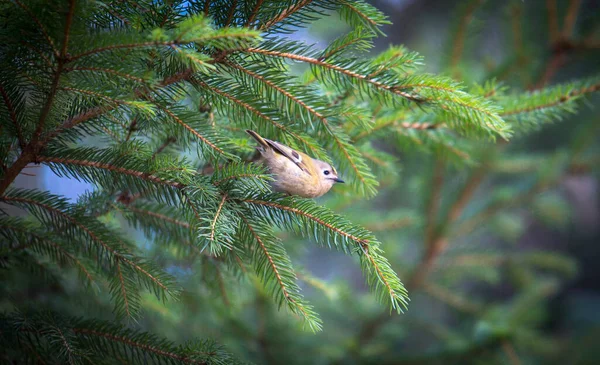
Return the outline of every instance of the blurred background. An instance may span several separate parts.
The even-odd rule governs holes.
[[[259,364],[591,364],[600,362],[600,236],[599,161],[600,97],[593,94],[564,120],[520,133],[508,143],[472,143],[468,162],[447,158],[447,150],[437,151],[412,145],[404,138],[381,138],[378,147],[397,156],[397,175],[382,175],[380,193],[372,200],[361,200],[341,188],[319,201],[376,233],[393,268],[408,287],[411,301],[405,314],[389,313],[365,287],[358,262],[343,254],[314,246],[282,231],[307,299],[324,320],[324,330],[316,335],[303,328],[300,321],[284,309],[279,310],[259,283],[223,270],[212,258],[191,253],[182,260],[177,244],[169,251],[129,226],[116,214],[105,219],[130,231],[147,253],[179,277],[185,289],[182,300],[165,305],[148,293],[140,327],[180,343],[195,337],[213,338],[240,358]],[[511,91],[532,90],[597,75],[600,70],[600,0],[460,1],[422,0],[371,1],[390,17],[392,24],[383,29],[387,36],[378,38],[373,54],[384,50],[391,44],[401,44],[423,56],[427,71],[447,74],[467,86],[495,79]],[[84,295],[74,273],[71,287],[54,288],[32,282],[23,299],[34,298],[56,308],[69,307],[72,314],[111,318],[111,303]],[[42,167],[28,169],[16,182],[22,187],[39,187],[75,199],[92,186],[57,177]],[[296,33],[294,37],[323,46],[348,29],[336,14]]]

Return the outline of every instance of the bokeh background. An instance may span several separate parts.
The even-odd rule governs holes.
[[[471,162],[458,162],[400,139],[381,138],[377,147],[397,155],[397,176],[382,176],[379,196],[364,202],[340,187],[319,202],[376,232],[394,269],[408,286],[411,302],[405,314],[390,313],[368,292],[356,261],[340,253],[319,248],[281,231],[307,297],[325,322],[323,332],[312,334],[285,309],[279,310],[258,283],[219,269],[219,263],[201,255],[178,260],[177,245],[169,252],[133,228],[117,215],[106,218],[127,230],[148,253],[179,277],[186,291],[179,302],[163,304],[149,294],[144,298],[145,308],[139,327],[181,343],[195,337],[213,338],[239,357],[259,364],[495,364],[593,364],[600,360],[600,215],[598,181],[600,106],[598,95],[590,95],[568,118],[515,136],[508,144],[473,145]],[[423,55],[426,70],[451,76],[467,85],[493,79],[514,90],[530,90],[592,76],[600,73],[600,1],[557,0],[554,12],[550,1],[539,0],[441,1],[371,1],[386,13],[393,24],[383,28],[387,36],[377,39],[375,53],[386,49],[389,44],[401,44]],[[33,283],[23,300],[34,298],[56,308],[69,307],[72,314],[111,318],[110,302],[83,295],[74,274],[72,287],[55,288]],[[42,167],[30,169],[16,181],[20,187],[39,187],[74,199],[92,186],[56,176]],[[437,205],[438,214],[432,220],[448,224],[443,251],[437,253],[424,280],[414,280],[423,264],[432,218],[429,212]],[[323,46],[346,30],[336,14],[296,33],[294,37]],[[445,213],[457,208],[456,200],[466,195],[455,220]],[[555,35],[551,15],[556,14],[560,37]]]

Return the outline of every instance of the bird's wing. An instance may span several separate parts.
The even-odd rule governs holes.
[[[265,141],[277,152],[281,154],[290,160],[297,165],[300,169],[304,171],[310,175],[312,175],[301,154],[289,147],[282,144],[281,143],[264,138]]]

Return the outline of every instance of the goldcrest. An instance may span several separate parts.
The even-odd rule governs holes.
[[[254,131],[250,130],[245,131],[256,140],[260,146],[256,147],[262,157],[257,161],[267,166],[275,180],[272,184],[274,190],[277,191],[308,198],[314,198],[319,197],[328,192],[335,183],[344,183],[344,181],[338,177],[337,171],[330,164],[313,158],[301,152],[295,150],[278,142],[264,138]]]

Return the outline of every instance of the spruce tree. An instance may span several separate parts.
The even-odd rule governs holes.
[[[472,1],[460,10],[446,69],[440,74],[427,73],[421,55],[397,45],[375,55],[368,52],[389,19],[367,2],[346,0],[310,1],[71,1],[9,0],[1,3],[0,52],[0,199],[3,211],[0,221],[3,314],[0,320],[0,341],[6,361],[53,363],[233,363],[238,361],[203,333],[193,333],[198,339],[176,344],[147,318],[166,308],[201,307],[216,296],[223,305],[216,315],[241,337],[246,333],[242,309],[249,297],[258,314],[257,344],[265,345],[270,337],[314,336],[327,324],[302,294],[299,279],[346,302],[336,307],[339,315],[354,318],[362,309],[351,292],[332,294],[330,284],[321,282],[304,269],[294,268],[290,253],[313,242],[358,259],[367,286],[378,303],[351,341],[346,341],[331,358],[342,362],[346,357],[371,359],[368,345],[386,324],[419,319],[402,313],[409,307],[409,293],[423,291],[478,321],[478,341],[456,335],[456,345],[426,360],[460,359],[488,348],[511,348],[522,332],[534,338],[535,330],[519,316],[553,292],[561,279],[540,280],[536,270],[572,275],[574,263],[561,256],[538,251],[512,257],[501,252],[469,253],[480,269],[435,276],[441,256],[453,239],[465,237],[507,207],[528,202],[555,185],[562,173],[579,165],[588,142],[577,142],[549,160],[513,152],[510,147],[536,129],[574,113],[583,97],[600,89],[600,79],[592,76],[549,87],[547,69],[531,91],[501,83],[502,71],[523,62],[525,50],[515,48],[515,57],[482,79],[469,78],[461,67],[465,38],[480,1]],[[336,166],[349,186],[333,190],[327,203],[271,192],[269,171],[251,162],[255,144],[243,132],[248,128]],[[400,165],[394,154],[378,148],[382,141],[408,154],[425,157],[428,162],[414,182],[426,195],[411,211],[377,209],[367,215],[369,201],[381,190],[393,198],[410,189],[396,177]],[[484,306],[456,289],[461,276],[469,274],[490,281],[503,265],[512,265],[520,281],[510,302]],[[22,189],[12,185],[17,175],[41,163],[57,175],[90,183],[94,188],[73,202],[47,191]],[[338,17],[348,25],[348,31],[322,48],[296,40],[292,34],[323,17]],[[498,173],[515,176],[527,186],[494,190],[481,210],[460,220],[480,185],[493,182]],[[404,221],[412,225],[402,233],[420,237],[420,259],[403,261],[403,245],[383,245],[372,231],[397,231]],[[572,24],[568,17],[553,38],[554,45],[579,44],[571,36]],[[299,323],[299,332],[273,328],[263,321],[284,314],[277,321]],[[444,178],[450,172],[467,175],[460,184],[447,185]],[[468,254],[445,257],[447,267],[456,268],[452,261],[468,262]],[[267,362],[283,361],[271,351],[264,350]],[[503,233],[515,223],[505,216]],[[28,290],[45,293],[30,301]],[[144,233],[141,240],[130,234],[132,228]],[[575,138],[589,139],[589,131]],[[182,318],[181,326],[195,323]]]

